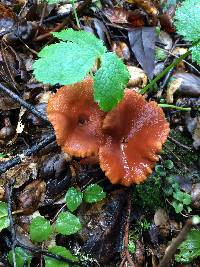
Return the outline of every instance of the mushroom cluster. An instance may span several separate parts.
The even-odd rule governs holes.
[[[73,156],[79,157],[98,156],[101,169],[105,172],[106,175],[113,184],[121,184],[127,186],[134,184],[138,184],[145,180],[152,170],[158,160],[158,154],[166,140],[169,132],[169,125],[166,120],[162,110],[155,101],[147,102],[143,96],[130,89],[126,89],[124,98],[115,109],[107,113],[100,110],[97,104],[93,99],[93,80],[88,77],[81,82],[71,85],[62,87],[50,98],[47,109],[48,117],[55,130],[58,145],[61,146],[62,150]]]

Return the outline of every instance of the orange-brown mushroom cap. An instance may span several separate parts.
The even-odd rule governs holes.
[[[71,85],[60,88],[55,95],[50,98],[47,109],[47,115],[55,130],[56,137],[58,145],[61,146],[62,150],[68,153],[73,156],[84,157],[98,154],[99,146],[103,138],[102,127],[102,123],[105,113],[99,109],[98,105],[94,102],[93,97],[93,81],[91,78],[87,78],[81,82]]]
[[[128,186],[135,183],[138,184],[146,179],[147,176],[151,173],[155,163],[158,159],[157,153],[161,150],[162,144],[166,141],[169,131],[169,126],[162,110],[155,102],[147,102],[143,96],[131,90],[126,90],[124,99],[115,109],[108,113],[104,120],[103,129],[107,136],[105,144],[100,147],[99,153],[100,165],[102,169],[113,184],[119,183],[123,185]]]

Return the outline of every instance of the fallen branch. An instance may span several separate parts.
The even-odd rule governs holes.
[[[170,246],[167,250],[166,253],[161,261],[158,266],[159,267],[165,267],[169,266],[169,263],[175,253],[177,249],[180,245],[186,238],[188,234],[192,228],[194,226],[200,223],[200,221],[199,217],[195,216],[193,218],[188,220],[185,225],[182,229],[180,233],[178,235],[172,242]]]
[[[41,150],[42,148],[46,147],[46,146],[56,140],[55,135],[54,136],[53,134],[49,136],[44,138],[40,143],[36,144],[30,148],[26,150],[25,150],[20,154],[5,162],[1,163],[0,167],[0,175],[4,173],[11,168],[22,162],[24,159],[25,158],[35,154]]]
[[[16,101],[22,106],[28,110],[40,119],[47,123],[49,123],[49,122],[46,116],[40,112],[32,105],[28,103],[15,93],[11,90],[1,83],[0,84],[0,90],[5,93],[5,94],[9,96],[15,101]]]

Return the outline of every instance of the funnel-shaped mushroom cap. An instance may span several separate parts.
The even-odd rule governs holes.
[[[98,154],[99,146],[103,137],[102,130],[102,122],[105,115],[104,111],[99,110],[98,105],[94,102],[93,97],[93,81],[91,78],[87,78],[83,81],[72,85],[62,87],[58,90],[56,94],[51,97],[48,104],[47,111],[48,117],[53,126],[55,130],[58,145],[60,145],[63,150],[73,156],[84,157]]]
[[[144,97],[131,90],[126,90],[124,99],[114,110],[108,113],[104,120],[103,129],[107,136],[105,144],[100,147],[99,156],[101,169],[105,171],[106,175],[113,184],[118,183],[127,186],[135,183],[138,184],[146,179],[147,176],[151,173],[155,163],[158,159],[157,153],[161,150],[162,144],[166,141],[169,131],[169,126],[162,110],[155,102],[147,102]]]

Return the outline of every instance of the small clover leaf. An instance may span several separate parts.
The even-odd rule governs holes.
[[[46,241],[52,233],[52,229],[49,221],[42,217],[43,216],[39,216],[35,218],[34,218],[31,223],[30,228],[30,236],[31,240],[35,242],[39,242]]]
[[[56,222],[56,231],[61,234],[65,235],[69,235],[73,234],[77,232],[82,228],[79,218],[76,217],[76,216],[69,212],[61,212],[58,216]]]
[[[7,203],[3,202],[0,201],[0,231],[5,228],[6,228],[10,225],[10,221],[8,217],[8,207]]]
[[[48,251],[57,255],[65,257],[65,258],[75,262],[79,260],[74,256],[71,253],[71,252],[64,247],[60,246],[53,246],[55,247],[48,248]],[[65,263],[61,261],[48,257],[45,257],[45,267],[70,267],[70,264]],[[77,265],[72,265],[75,267],[77,267]]]
[[[188,263],[192,261],[196,258],[200,256],[200,231],[196,229],[192,229],[188,235],[186,239],[179,247],[179,253],[175,255],[175,258],[177,262]]]
[[[72,212],[76,210],[80,205],[82,203],[82,199],[83,195],[81,191],[73,187],[71,187],[67,192],[65,198],[67,205],[68,209]]]
[[[176,213],[179,213],[183,211],[183,204],[182,203],[177,201],[173,201],[172,204],[172,205],[174,208]]]
[[[96,184],[92,184],[88,186],[85,190],[83,195],[84,201],[90,203],[94,203],[100,201],[104,198],[106,197],[106,193],[104,192],[102,187]]]
[[[30,263],[32,258],[31,254],[27,252],[21,248],[20,247],[16,247],[15,249],[16,259],[16,266],[19,267],[30,266]],[[15,265],[13,263],[13,251],[11,250],[8,254],[8,260],[11,265]],[[26,261],[26,266],[25,264]]]

